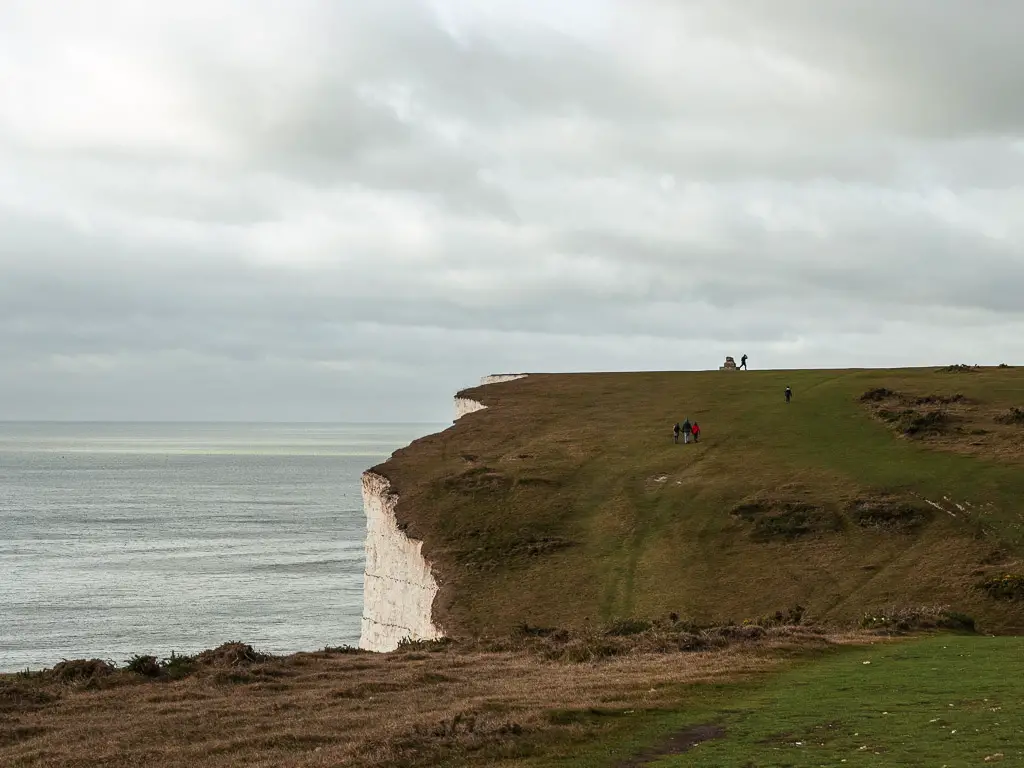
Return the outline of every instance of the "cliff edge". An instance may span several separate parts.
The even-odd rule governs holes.
[[[538,375],[494,381],[457,393],[454,427],[414,442],[371,471],[364,482],[368,520],[366,600],[361,646],[377,650],[393,649],[403,637],[501,635],[519,626],[579,628],[672,613],[706,623],[736,622],[798,607],[809,619],[851,626],[893,607],[942,605],[973,616],[986,632],[1024,631],[1024,427],[1016,417],[1024,400],[1024,370],[966,368],[942,369],[652,373]],[[671,427],[687,418],[702,425],[700,443],[674,444]],[[789,385],[795,395],[788,405],[782,394]]]
[[[362,495],[367,524],[367,534],[365,543],[366,561],[364,572],[364,605],[359,646],[363,649],[382,652],[394,650],[402,640],[433,640],[443,636],[443,631],[433,621],[433,603],[439,589],[430,564],[422,554],[422,542],[409,537],[398,522],[396,513],[399,497],[393,490],[389,479],[375,470],[368,470],[362,476]],[[487,407],[477,400],[455,396],[455,420]],[[526,374],[503,374],[483,377],[481,386],[524,378]]]

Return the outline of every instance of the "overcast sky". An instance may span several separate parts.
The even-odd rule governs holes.
[[[1024,22],[1020,0],[324,0],[0,1],[0,419],[444,420],[450,417],[452,392],[491,372],[711,368],[747,352],[752,368],[1024,363],[1024,47],[1016,41]]]

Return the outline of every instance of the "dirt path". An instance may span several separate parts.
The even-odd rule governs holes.
[[[725,730],[720,726],[712,724],[690,726],[671,735],[659,744],[646,750],[630,759],[619,763],[619,768],[633,768],[646,765],[667,756],[682,754],[690,750],[702,742],[721,737],[725,735]]]

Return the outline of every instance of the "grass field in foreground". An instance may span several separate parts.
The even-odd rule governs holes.
[[[1000,762],[1011,766],[1024,764],[1024,652],[1023,638],[939,636],[928,639],[852,650],[782,673],[763,686],[721,703],[717,712],[700,712],[700,716],[725,726],[724,737],[703,743],[690,752],[655,764],[682,766],[866,766],[966,766]]]
[[[0,765],[24,768],[111,768],[188,766],[226,768],[261,765],[285,768],[471,766],[485,768],[633,768],[646,765],[763,768],[770,766],[958,766],[1024,763],[1024,638],[942,635],[893,640],[865,634],[827,635],[797,627],[741,632],[726,646],[705,652],[649,651],[650,638],[635,636],[636,648],[586,664],[550,659],[551,641],[537,638],[512,651],[429,644],[389,654],[326,652],[247,661],[236,646],[226,646],[172,674],[149,677],[125,670],[87,673],[89,663],[79,664],[79,676],[60,671],[0,676]],[[692,734],[714,737],[686,751]]]
[[[733,695],[737,680],[752,680],[804,658],[830,653],[848,643],[879,642],[868,635],[828,635],[805,627],[733,628],[695,632],[679,629],[624,637],[508,638],[505,650],[437,643],[381,654],[335,649],[271,659],[235,643],[161,666],[152,660],[117,669],[98,661],[69,662],[42,672],[0,676],[0,766],[16,768],[176,768],[181,765],[202,768],[327,768],[341,765],[374,768],[453,766],[543,765],[598,748],[596,765],[615,765],[618,758],[629,758],[657,739],[717,687]],[[606,648],[611,642],[619,649],[615,655],[602,654],[597,663],[578,663],[573,649]],[[682,650],[702,639],[704,650]]]

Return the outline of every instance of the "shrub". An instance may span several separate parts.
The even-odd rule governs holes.
[[[545,655],[551,660],[561,660],[573,663],[585,663],[607,658],[627,654],[629,649],[626,645],[610,638],[590,637],[579,637],[560,647],[550,647]]]
[[[921,411],[914,409],[891,410],[884,409],[877,412],[879,417],[895,426],[899,431],[908,436],[916,436],[941,433],[947,429],[951,420],[948,413],[942,410],[928,411]]]
[[[743,624],[750,624],[762,627],[789,626],[795,626],[801,624],[806,609],[800,604],[790,608],[786,611],[777,611],[773,613],[764,615],[752,621],[747,620]]]
[[[880,500],[866,500],[856,502],[849,513],[858,527],[901,533],[912,533],[930,521],[933,516],[931,510],[909,503]]]
[[[91,681],[112,674],[116,668],[110,663],[96,659],[89,660],[79,659],[75,660],[65,660],[57,664],[50,670],[49,675],[61,682]]]
[[[161,664],[164,674],[171,679],[179,679],[187,676],[195,669],[195,656],[180,655],[172,651],[170,656],[162,660]]]
[[[897,607],[893,606],[868,613],[863,616],[861,622],[861,628],[878,631],[888,634],[894,634],[919,630],[936,629],[946,629],[956,631],[975,632],[975,623],[973,618],[961,612],[949,610],[946,606],[907,606]]]
[[[957,611],[945,611],[944,615],[948,623],[948,628],[972,633],[976,631],[976,627],[974,618],[965,613]]]
[[[808,534],[839,531],[842,527],[842,520],[840,516],[815,505],[799,500],[775,500],[770,499],[744,502],[734,508],[731,514],[747,522],[753,523],[751,537],[758,541],[768,541],[774,539],[794,539]]]
[[[455,642],[450,638],[444,637],[433,640],[416,640],[406,637],[399,641],[397,651],[418,651],[439,652],[444,650]]]
[[[547,637],[557,632],[557,628],[534,626],[524,622],[513,628],[513,635],[520,637]]]
[[[793,539],[812,533],[835,531],[841,529],[841,522],[838,516],[808,505],[809,506],[792,508],[778,513],[761,517],[755,520],[753,534],[755,539],[765,541],[776,538]]]
[[[232,667],[264,662],[270,660],[271,656],[257,651],[250,645],[239,642],[228,642],[214,649],[201,652],[193,659],[197,663],[208,666],[223,666]]]
[[[127,671],[147,677],[159,677],[163,673],[163,669],[154,656],[148,655],[134,655],[126,664]]]
[[[652,622],[638,619],[622,619],[616,621],[606,630],[606,634],[612,636],[630,636],[640,634],[652,628]]]
[[[326,646],[321,652],[330,655],[339,654],[351,654],[368,653],[355,646],[345,644],[338,646]]]
[[[678,636],[676,646],[679,651],[687,652],[707,650],[711,645],[709,638],[703,634],[684,632]]]
[[[1024,408],[1014,406],[1007,411],[995,417],[997,423],[1009,425],[1024,425]]]
[[[976,586],[994,599],[1007,600],[1024,600],[1024,575],[1018,574],[1003,574],[988,577]]]
[[[943,395],[933,394],[914,397],[913,402],[918,405],[941,405],[967,402],[967,398],[962,393],[956,393],[951,395]]]
[[[863,393],[859,398],[861,402],[878,402],[897,397],[899,396],[897,392],[883,387],[869,390]]]

